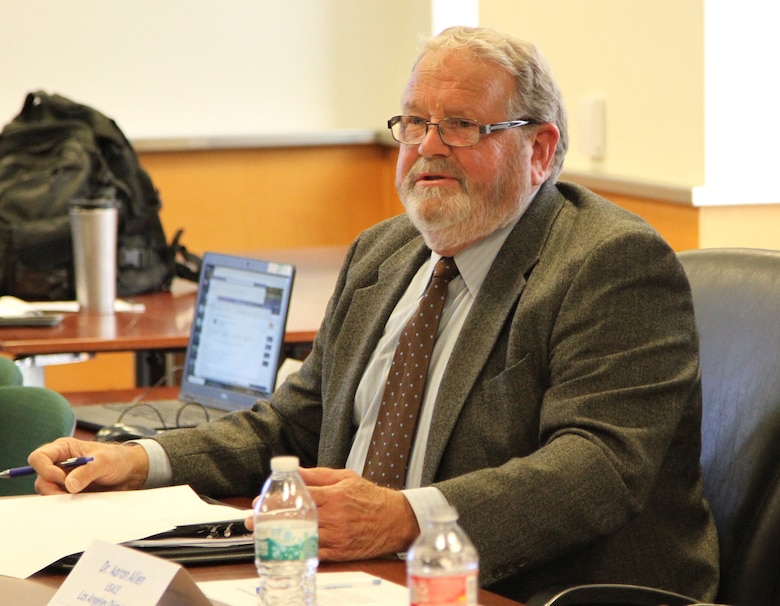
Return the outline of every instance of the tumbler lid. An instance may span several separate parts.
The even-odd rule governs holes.
[[[70,208],[75,209],[101,209],[118,208],[119,204],[114,196],[106,195],[92,198],[74,198],[69,201]]]

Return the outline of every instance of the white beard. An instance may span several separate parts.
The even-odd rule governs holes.
[[[407,214],[414,225],[422,234],[429,248],[433,250],[448,250],[459,247],[470,239],[468,232],[473,215],[472,202],[464,191],[452,193],[438,191],[434,188],[428,188],[422,192],[412,188],[402,199],[405,205]]]
[[[422,190],[415,188],[416,174],[424,170],[432,170],[436,161],[428,161],[422,166],[415,166],[401,183],[397,183],[399,195],[413,224],[422,234],[428,247],[435,251],[446,251],[459,250],[484,238],[496,230],[509,224],[518,216],[525,197],[518,194],[519,182],[510,178],[511,183],[497,179],[492,188],[481,184],[470,190],[468,181],[460,175],[453,175],[461,182],[461,190],[453,192],[450,188],[427,187]]]

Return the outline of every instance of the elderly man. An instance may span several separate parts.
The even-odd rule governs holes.
[[[450,502],[479,551],[481,584],[522,601],[541,589],[591,582],[639,583],[711,599],[717,587],[717,542],[714,524],[703,497],[699,463],[701,396],[697,338],[688,283],[675,254],[649,225],[581,187],[557,181],[567,146],[565,112],[558,87],[534,46],[489,29],[451,28],[428,42],[415,64],[403,97],[401,113],[387,123],[400,146],[396,185],[407,212],[361,233],[350,248],[311,355],[268,401],[198,428],[172,431],[127,448],[62,439],[31,454],[40,493],[125,488],[184,482],[212,496],[257,494],[274,454],[296,454],[319,509],[321,560],[362,559],[406,550],[438,503]],[[410,361],[395,350],[411,331],[405,327],[421,298],[443,300],[435,342],[421,369],[404,387],[395,387],[396,369]],[[94,463],[67,473],[52,462],[85,453],[95,457]],[[412,410],[388,430],[390,407]],[[408,444],[382,438],[384,432],[408,434]],[[422,295],[431,281],[439,294]]]

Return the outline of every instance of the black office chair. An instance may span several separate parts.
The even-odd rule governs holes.
[[[543,593],[528,602],[528,606],[593,606],[716,606],[700,603],[690,597],[664,590],[641,586],[622,584],[590,584],[571,587],[554,594],[549,599],[543,598]]]
[[[721,579],[718,601],[739,606],[780,606],[780,251],[748,249],[704,249],[680,253],[680,258],[690,279],[697,322],[700,331],[703,392],[702,453],[706,496],[712,508],[718,529],[721,549]]]
[[[721,579],[717,603],[739,606],[780,606],[780,251],[735,248],[686,251],[678,254],[691,283],[697,324],[700,332],[703,397],[702,460],[706,496],[711,506],[717,525],[721,549]],[[648,588],[620,585],[588,585],[569,588],[546,602],[545,606],[612,604],[619,606],[682,605],[698,603],[693,599]]]

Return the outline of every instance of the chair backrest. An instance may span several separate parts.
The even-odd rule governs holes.
[[[60,437],[72,435],[75,428],[75,416],[67,400],[58,393],[42,387],[14,385],[12,386],[0,386],[0,469],[23,466],[27,464],[27,456],[32,450],[45,443]],[[0,481],[0,496],[34,493],[34,485],[35,475],[32,476]]]
[[[679,594],[659,589],[641,586],[618,584],[590,584],[569,587],[559,592],[544,592],[533,596],[525,606],[684,606],[708,606],[699,604],[692,598]]]
[[[780,251],[748,249],[701,249],[678,254],[691,283],[697,325],[700,333],[703,398],[702,439],[702,462],[706,495],[715,517],[721,546],[721,583],[717,601],[738,606],[780,606]]]

